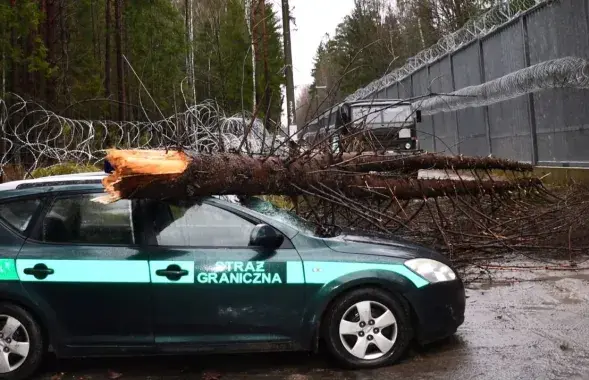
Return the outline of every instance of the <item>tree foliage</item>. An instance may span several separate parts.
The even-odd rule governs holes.
[[[215,99],[229,112],[253,111],[251,42],[246,21],[246,10],[242,0],[2,0],[0,7],[0,98],[13,93],[35,101],[66,116],[87,118],[143,120],[182,111],[188,105],[208,99]],[[258,18],[256,69],[257,102],[267,106],[257,116],[280,120],[280,87],[283,83],[282,44],[278,26],[278,17],[270,4],[263,1],[257,9],[264,7],[265,19]],[[195,80],[194,89],[187,79],[187,60],[190,45],[193,49]],[[191,18],[194,38],[188,39],[186,16]],[[272,94],[271,102],[261,98],[265,94]],[[265,62],[268,68],[268,77],[262,75]]]

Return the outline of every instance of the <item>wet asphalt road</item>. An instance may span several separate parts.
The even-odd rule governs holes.
[[[397,365],[370,371],[342,371],[333,366],[325,356],[302,353],[292,353],[123,359],[48,360],[37,379],[201,379],[211,380],[230,379],[282,379],[297,380],[344,379],[495,379],[589,379],[589,268],[577,272],[561,271],[503,271],[495,273],[493,283],[479,282],[468,285],[466,319],[456,335],[446,340],[424,348],[415,348]]]

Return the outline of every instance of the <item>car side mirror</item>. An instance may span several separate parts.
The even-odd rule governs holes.
[[[255,226],[250,236],[250,241],[249,245],[255,247],[260,247],[269,250],[274,250],[280,247],[284,240],[284,236],[276,232],[276,230],[270,226],[266,224],[260,224]]]

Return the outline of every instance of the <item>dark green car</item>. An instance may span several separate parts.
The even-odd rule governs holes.
[[[226,201],[214,197],[191,202],[140,200],[121,200],[108,205],[93,201],[103,193],[100,174],[60,176],[0,185],[0,350],[0,379],[23,379],[33,374],[47,351],[62,357],[161,354],[240,351],[316,350],[321,343],[344,365],[354,368],[367,368],[394,363],[412,342],[427,343],[453,334],[464,321],[465,295],[463,284],[444,257],[422,247],[403,242],[342,234],[332,238],[322,238],[316,235],[312,224],[261,201],[250,202]]]

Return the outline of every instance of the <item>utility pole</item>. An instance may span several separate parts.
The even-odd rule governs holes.
[[[282,9],[283,29],[285,64],[286,84],[287,106],[287,118],[288,122],[287,129],[288,136],[291,136],[291,126],[296,124],[295,113],[294,84],[293,75],[290,27],[290,12],[288,0],[282,0]]]

